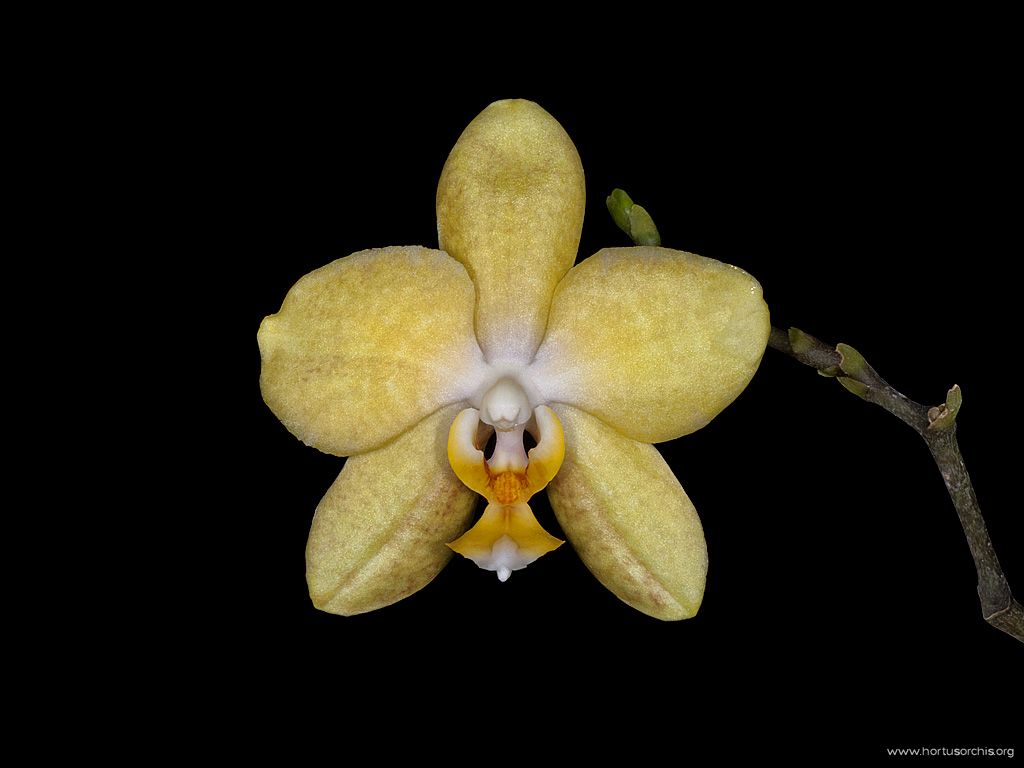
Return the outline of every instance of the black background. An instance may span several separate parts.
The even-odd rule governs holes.
[[[501,714],[507,697],[613,724],[610,733],[703,741],[695,711],[730,727],[729,749],[820,743],[847,755],[878,757],[881,746],[1024,746],[1008,697],[1019,696],[1024,648],[980,619],[972,560],[940,478],[919,437],[892,417],[770,349],[748,390],[703,431],[659,446],[701,514],[711,559],[707,588],[699,616],[681,623],[658,622],[627,608],[593,579],[567,545],[504,583],[457,558],[422,592],[376,613],[346,619],[314,611],[305,592],[303,548],[314,508],[343,463],[304,446],[281,426],[259,398],[256,329],[301,275],[335,258],[378,245],[435,244],[434,191],[446,155],[466,124],[493,99],[519,97],[536,100],[561,122],[580,150],[589,196],[580,256],[627,242],[605,213],[604,196],[621,186],[653,214],[665,244],[741,266],[760,280],[776,326],[796,325],[825,340],[856,346],[894,386],[916,400],[937,405],[953,382],[963,387],[960,442],[1010,584],[1024,592],[1024,554],[1018,494],[1019,450],[1001,441],[1017,437],[1018,282],[1009,269],[1019,260],[1019,143],[999,60],[938,49],[879,61],[878,53],[829,57],[827,43],[813,55],[775,55],[762,66],[692,58],[633,63],[662,75],[637,83],[629,73],[599,84],[576,75],[441,77],[446,64],[429,61],[429,76],[389,75],[379,59],[328,57],[311,62],[249,62],[214,84],[218,114],[230,116],[213,149],[234,189],[227,260],[239,265],[246,314],[237,340],[244,357],[240,396],[247,411],[238,480],[246,490],[231,517],[231,596],[218,614],[241,638],[232,652],[254,693],[285,683],[293,692],[281,700],[308,707],[315,698],[383,696],[429,714],[436,696],[452,695],[470,712]],[[512,707],[506,716],[551,732],[560,724]],[[559,535],[546,500],[536,500],[538,518]],[[607,71],[596,55],[574,66]]]

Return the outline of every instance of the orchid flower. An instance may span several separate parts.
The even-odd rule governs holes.
[[[530,510],[529,499],[546,487],[558,523],[590,571],[623,602],[665,621],[693,617],[702,601],[708,556],[699,516],[667,464],[654,445],[699,430],[736,397],[752,378],[765,348],[771,325],[759,283],[744,271],[711,259],[660,247],[611,248],[575,264],[586,200],[584,174],[576,148],[557,120],[532,101],[509,100],[492,103],[465,129],[443,167],[436,198],[439,250],[413,246],[367,250],[339,259],[302,277],[290,290],[279,312],[264,319],[258,337],[263,363],[260,382],[264,400],[291,433],[321,451],[349,458],[315,512],[306,551],[307,583],[316,607],[347,616],[390,605],[427,585],[456,551],[503,580],[563,543],[543,529]],[[475,524],[476,493],[489,502]]]

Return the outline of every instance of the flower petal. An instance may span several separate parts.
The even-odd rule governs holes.
[[[472,331],[473,286],[464,268],[443,252],[417,247],[372,249],[350,255],[303,276],[290,290],[279,313],[264,318],[258,337],[263,363],[260,384],[265,401],[289,430],[307,444],[336,455],[348,455],[374,449],[441,407],[465,399],[477,385],[482,356]]]
[[[532,366],[533,379],[547,400],[575,405],[601,418],[627,437],[646,442],[667,441],[701,428],[738,396],[756,371],[770,332],[769,314],[758,281],[738,268],[689,253],[654,247],[604,249],[574,267],[560,283],[553,299],[547,333]]]
[[[653,446],[630,440],[594,417],[572,407],[561,405],[555,407],[565,429],[566,455],[562,468],[548,486],[549,498],[558,521],[573,546],[592,573],[621,600],[644,613],[663,620],[677,620],[694,616],[702,600],[707,568],[707,552],[700,520],[693,506],[663,458]]]
[[[457,479],[447,464],[446,449],[447,428],[458,411],[457,405],[438,411],[382,449],[348,459],[341,473],[317,507],[306,550],[307,581],[311,598],[318,609],[346,616],[374,610],[398,601],[429,584],[453,554],[445,544],[460,535],[470,523],[477,496]]]
[[[522,100],[505,100],[492,103],[470,123],[456,143],[443,169],[437,192],[437,216],[440,247],[466,266],[477,288],[476,335],[489,362],[528,362],[542,339],[552,292],[576,258],[585,207],[584,173],[574,144],[557,121],[537,104]]]

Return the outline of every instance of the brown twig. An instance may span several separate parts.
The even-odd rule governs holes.
[[[844,387],[860,397],[881,407],[914,429],[925,441],[939,469],[959,517],[975,563],[978,575],[978,589],[983,617],[990,624],[1024,643],[1024,608],[1014,598],[996,555],[956,438],[956,418],[961,402],[960,388],[954,384],[943,405],[929,408],[909,399],[886,383],[855,349],[843,344],[832,347],[793,327],[788,332],[772,327],[769,346],[828,376],[835,376]]]

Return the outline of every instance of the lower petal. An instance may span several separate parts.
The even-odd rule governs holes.
[[[316,607],[331,613],[350,615],[375,610],[401,600],[429,584],[453,554],[445,544],[463,532],[469,523],[475,504],[475,494],[457,479],[448,464],[446,449],[448,428],[460,407],[455,405],[432,414],[385,447],[350,459],[319,505],[313,521],[306,550],[306,572],[310,595]]]
[[[615,595],[634,608],[661,620],[678,620],[695,616],[702,600],[707,568],[706,544],[697,512],[657,449],[625,437],[596,418],[570,406],[554,406],[564,428],[566,453],[561,469],[548,486],[549,499],[561,527],[587,567]]]

